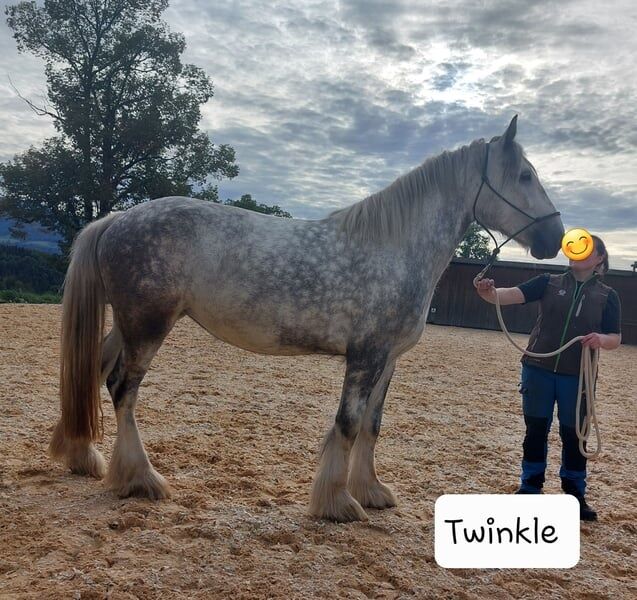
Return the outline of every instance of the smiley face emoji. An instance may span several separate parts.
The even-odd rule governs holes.
[[[580,228],[575,228],[566,232],[562,240],[562,250],[567,257],[572,260],[584,260],[590,256],[594,247],[594,242],[591,235],[587,230]]]

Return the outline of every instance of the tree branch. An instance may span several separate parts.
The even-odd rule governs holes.
[[[22,95],[13,83],[10,76],[8,76],[9,81],[10,85],[18,97],[26,103],[32,110],[36,115],[41,116],[49,116],[63,123],[66,123],[66,120],[58,113],[53,113],[49,111],[45,108],[39,107],[29,100]]]

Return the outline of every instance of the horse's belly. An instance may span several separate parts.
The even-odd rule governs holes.
[[[278,355],[298,355],[318,353],[329,354],[345,354],[346,343],[326,334],[326,331],[313,331],[296,323],[292,324],[284,324],[255,313],[240,315],[233,311],[211,306],[209,310],[201,309],[188,310],[186,314],[217,338],[240,348],[261,354]]]

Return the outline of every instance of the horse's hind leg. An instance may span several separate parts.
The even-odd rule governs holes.
[[[108,377],[113,371],[123,347],[123,340],[120,332],[115,322],[109,334],[104,339],[102,347],[101,374],[101,384],[105,383]]]
[[[103,478],[106,472],[106,464],[102,455],[95,447],[92,442],[84,439],[70,439],[65,437],[63,427],[63,422],[59,421],[54,431],[50,444],[50,451],[53,456],[61,458],[73,474],[90,476],[99,479]]]
[[[175,322],[175,318],[166,318],[162,323],[155,319],[152,328],[135,326],[123,331],[125,339],[122,350],[118,355],[114,366],[107,379],[107,385],[115,407],[117,422],[117,436],[106,480],[107,485],[113,489],[120,497],[139,496],[158,499],[170,497],[170,488],[167,482],[151,465],[139,434],[135,417],[135,409],[139,387],[158,349]]]
[[[375,386],[370,396],[366,410],[362,420],[361,427],[352,449],[351,465],[348,483],[348,488],[353,496],[362,506],[380,509],[396,506],[396,500],[390,488],[378,480],[374,462],[374,451],[377,438],[379,434],[385,397],[394,369],[394,363],[388,363],[380,379]]]
[[[51,450],[54,455],[63,456],[67,465],[72,473],[91,476],[102,479],[106,472],[106,464],[102,455],[89,440],[64,438],[62,424],[58,424],[54,432],[51,444]],[[122,347],[122,338],[115,324],[113,328],[104,339],[102,347],[101,372],[101,382],[104,383],[108,375],[112,371]]]
[[[346,488],[347,483],[350,451],[359,431],[369,396],[384,370],[384,359],[370,354],[362,355],[358,354],[354,357],[349,355],[341,400],[334,425],[325,438],[318,471],[313,484],[309,511],[311,515],[342,522],[368,519],[367,515],[359,503]]]

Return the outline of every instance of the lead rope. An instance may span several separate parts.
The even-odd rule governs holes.
[[[586,346],[582,347],[576,406],[576,419],[575,428],[579,443],[579,451],[586,458],[592,459],[598,456],[601,450],[601,438],[595,408],[595,382],[597,373],[599,350]],[[513,340],[506,327],[502,316],[498,293],[495,289],[495,303],[498,319],[502,330],[511,343],[519,350],[529,356],[537,358],[546,358],[554,356],[581,340],[585,336],[577,336],[553,352],[545,353],[539,353],[531,352],[521,347]],[[587,450],[584,445],[588,440],[592,429],[595,429],[596,441],[596,447],[594,451]],[[579,419],[583,387],[584,382],[585,388],[586,414],[581,424]]]

